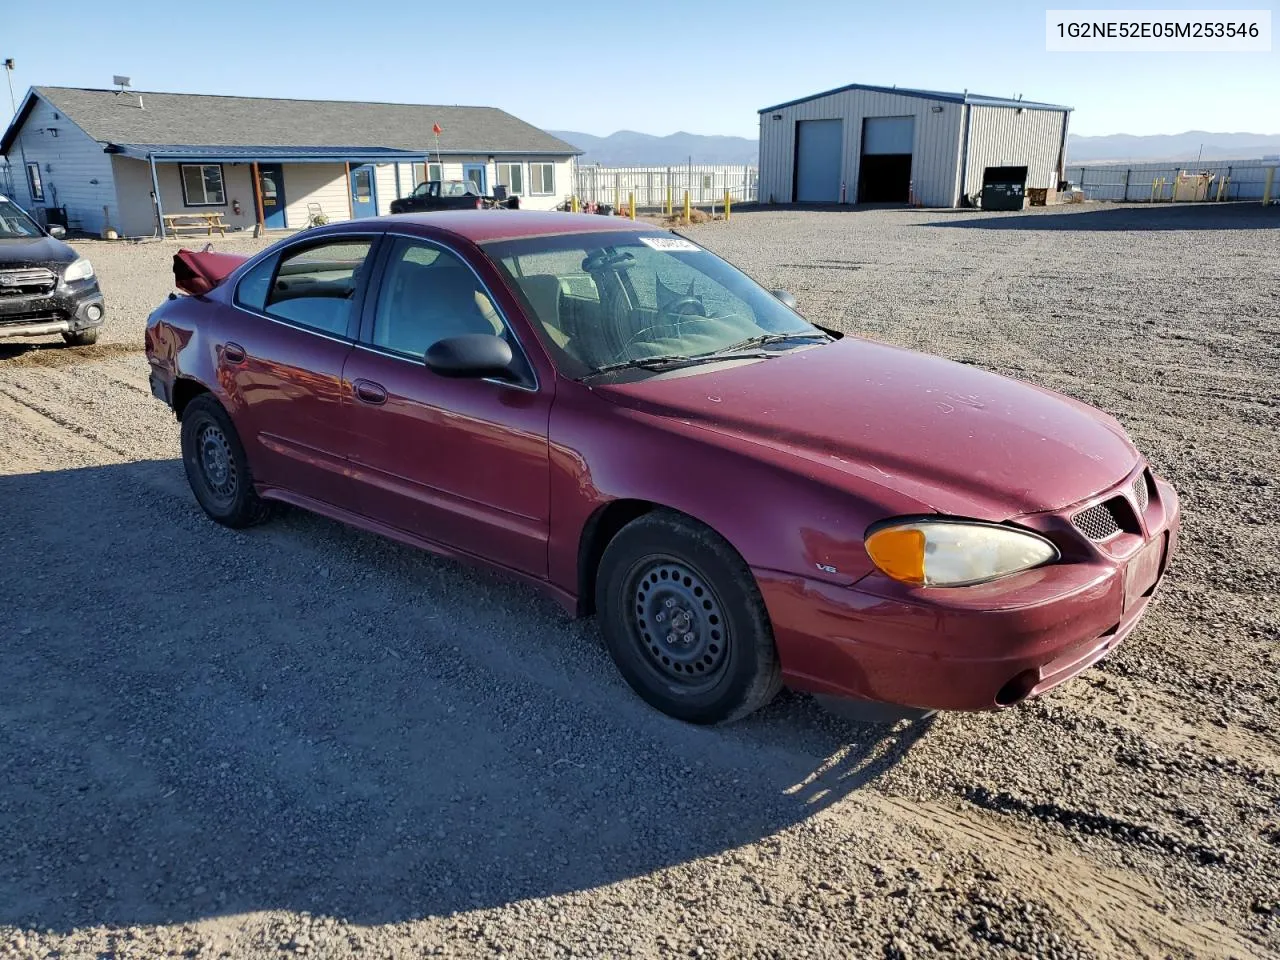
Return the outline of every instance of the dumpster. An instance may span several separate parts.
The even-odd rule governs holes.
[[[1024,182],[995,182],[985,184],[982,193],[982,209],[986,210],[1009,211],[1022,210],[1024,206]]]

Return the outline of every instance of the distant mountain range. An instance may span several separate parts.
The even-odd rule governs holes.
[[[1280,134],[1220,133],[1201,131],[1189,131],[1181,134],[1139,136],[1124,134],[1101,136],[1079,136],[1072,134],[1068,136],[1067,165],[1098,162],[1139,161],[1195,161],[1199,155],[1204,161],[1219,160],[1256,159],[1264,156],[1280,154]]]
[[[551,134],[585,151],[579,162],[609,166],[648,165],[674,165],[688,162],[710,164],[756,164],[758,160],[758,140],[732,136],[706,136],[680,132],[662,137],[631,131],[618,131],[604,138],[579,132],[551,130]]]
[[[1194,162],[1199,154],[1204,161],[1250,159],[1280,154],[1280,134],[1223,133],[1189,131],[1181,134],[1140,136],[1125,134],[1098,136],[1069,135],[1067,157],[1068,165],[1105,162],[1176,161]],[[676,165],[689,162],[711,164],[756,164],[758,160],[758,140],[729,136],[706,136],[682,132],[663,137],[625,130],[603,137],[577,132],[552,130],[552,134],[584,150],[580,163],[610,166],[645,165]]]

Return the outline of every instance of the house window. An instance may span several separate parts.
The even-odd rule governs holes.
[[[45,200],[39,164],[35,162],[31,162],[26,165],[30,191],[31,196],[33,201],[41,201]]]
[[[442,164],[438,163],[416,163],[412,165],[412,175],[415,186],[425,181],[438,181],[443,180],[442,169]]]
[[[555,193],[555,163],[546,162],[544,163],[529,163],[530,191],[532,195],[550,195]]]
[[[181,164],[180,169],[185,207],[226,205],[222,166],[218,164]]]
[[[524,195],[523,165],[519,163],[497,163],[497,184],[507,187],[509,195]]]

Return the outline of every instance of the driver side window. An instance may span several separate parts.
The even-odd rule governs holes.
[[[438,340],[465,334],[505,335],[505,326],[494,304],[471,269],[455,254],[437,246],[405,238],[397,239],[388,261],[376,307],[372,340],[375,345],[416,359],[424,356],[427,349]]]

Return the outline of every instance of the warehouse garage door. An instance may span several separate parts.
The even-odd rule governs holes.
[[[835,203],[839,201],[842,149],[842,120],[803,120],[797,123],[794,198],[796,202],[814,202]]]
[[[907,203],[910,199],[912,156],[914,133],[914,117],[869,117],[864,119],[859,174],[858,200],[862,203]]]

